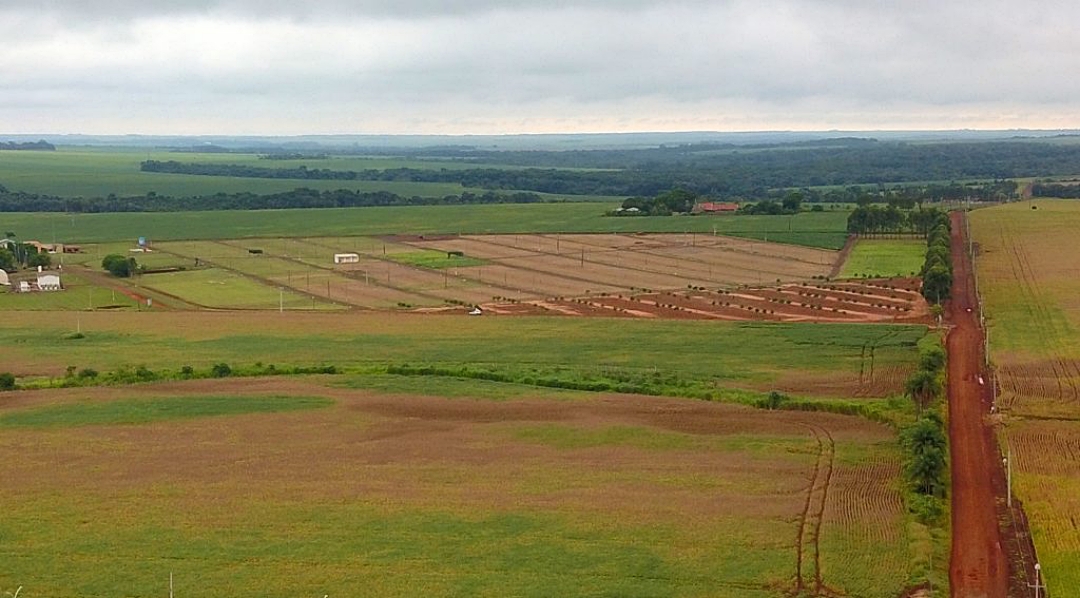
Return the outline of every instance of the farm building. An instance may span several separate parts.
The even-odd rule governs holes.
[[[55,274],[39,274],[37,278],[37,288],[41,291],[58,291],[62,290],[60,276]]]
[[[0,286],[10,286],[11,284],[9,277],[7,272],[3,270],[0,270]]]
[[[695,214],[710,214],[733,213],[737,212],[740,204],[731,202],[703,202],[695,205],[692,211]]]
[[[334,264],[344,264],[359,263],[360,259],[359,255],[355,253],[339,253],[334,255]]]

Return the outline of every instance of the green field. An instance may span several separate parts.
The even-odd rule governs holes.
[[[334,402],[325,398],[311,398],[291,396],[229,397],[225,396],[187,396],[180,398],[144,398],[99,402],[85,402],[62,404],[26,411],[18,411],[0,414],[0,428],[55,428],[109,425],[135,425],[155,422],[252,413],[278,413],[331,406]]]
[[[1014,492],[1023,502],[1050,596],[1067,595],[1080,584],[1080,532],[1075,521],[1080,509],[1080,455],[1073,447],[1080,445],[1080,369],[1080,279],[1077,275],[1076,232],[1080,224],[1080,202],[1040,199],[970,212],[971,231],[976,248],[976,267],[989,333],[990,355],[999,386],[997,398],[1005,418],[999,431],[1002,444],[1010,445],[1014,461]]]
[[[480,266],[487,264],[486,260],[465,256],[454,256],[440,251],[428,250],[416,251],[409,251],[389,253],[385,256],[389,260],[411,266],[432,269],[460,268]]]
[[[859,239],[855,244],[839,275],[844,278],[871,277],[916,276],[922,267],[926,251],[926,243],[921,240],[895,240]]]
[[[140,284],[164,293],[182,298],[184,301],[205,307],[229,309],[298,309],[302,308],[335,309],[336,305],[322,301],[314,301],[309,297],[287,290],[278,289],[229,271],[213,268],[148,275],[140,278]]]
[[[915,357],[914,345],[925,333],[925,326],[869,326],[854,324],[781,324],[628,320],[537,318],[466,318],[424,315],[266,313],[192,314],[163,312],[135,314],[88,313],[80,319],[85,338],[70,341],[65,335],[74,330],[74,315],[45,322],[22,322],[17,319],[0,322],[0,341],[12,362],[26,361],[28,375],[60,371],[69,364],[105,371],[124,366],[175,369],[185,364],[204,368],[214,363],[333,364],[343,368],[391,364],[469,364],[515,370],[564,368],[594,374],[609,370],[674,375],[693,380],[710,380],[737,387],[768,387],[770,381],[793,371],[854,373],[865,367],[866,347],[875,346],[875,368],[912,367]]]
[[[795,216],[667,217],[605,217],[604,213],[617,205],[597,203],[567,203],[563,204],[532,204],[444,206],[156,213],[63,214],[57,213],[0,213],[0,228],[17,233],[20,239],[38,239],[46,242],[99,243],[146,237],[154,241],[197,239],[228,239],[258,237],[307,237],[405,234],[602,232],[688,232],[724,234],[831,249],[840,249],[846,240],[846,212],[805,212]]]
[[[903,458],[893,426],[913,418],[911,403],[900,395],[926,326],[802,324],[567,317],[486,317],[341,310],[304,292],[365,292],[366,273],[333,270],[330,253],[347,250],[426,269],[471,265],[438,251],[417,251],[390,236],[460,233],[697,232],[837,249],[845,243],[847,211],[807,212],[792,216],[604,217],[614,201],[586,203],[114,214],[0,213],[0,228],[23,239],[84,244],[84,254],[64,256],[69,270],[92,269],[70,277],[71,291],[37,299],[41,315],[0,294],[0,371],[11,371],[26,390],[0,394],[0,512],[0,593],[58,597],[163,595],[173,575],[177,596],[687,596],[745,598],[824,595],[894,598],[926,574],[928,533],[903,502]],[[478,165],[363,157],[273,161],[234,155],[64,149],[55,153],[5,152],[0,181],[8,189],[60,195],[262,193],[298,187],[383,189],[404,195],[457,195],[460,185],[245,179],[140,173],[139,160],[210,161],[285,168],[464,168]],[[106,304],[115,292],[92,285],[104,254],[128,252],[137,237],[148,237],[158,250],[134,256],[147,268],[187,268],[114,282],[121,288],[154,298],[153,310],[66,312]],[[868,268],[901,268],[903,251],[862,250]],[[781,391],[782,410],[756,409],[774,389]],[[171,296],[180,310],[194,304],[236,311],[166,311]],[[211,377],[217,364],[230,364],[232,377]],[[134,302],[116,291],[116,304],[131,308]]]
[[[181,175],[141,172],[138,165],[145,160],[247,164],[269,167],[309,165],[313,167],[321,161],[280,162],[259,160],[255,155],[231,154],[197,154],[154,151],[107,151],[78,148],[64,148],[54,152],[6,152],[0,162],[0,184],[11,190],[68,197],[102,197],[112,194],[123,196],[145,195],[150,192],[170,196],[211,195],[217,193],[248,193],[265,194],[289,191],[301,187],[323,190],[348,189],[363,191],[387,191],[404,196],[441,197],[447,195],[459,195],[466,189],[457,183],[422,183],[387,181],[349,181],[264,179]],[[381,168],[394,162],[375,162],[373,168]],[[347,161],[349,165],[358,166],[364,163],[360,159]],[[317,166],[341,169],[343,165]],[[484,192],[479,189],[469,189],[474,192]]]

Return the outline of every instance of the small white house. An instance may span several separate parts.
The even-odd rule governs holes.
[[[58,291],[62,290],[60,276],[55,274],[39,274],[37,278],[37,286],[40,291]]]
[[[11,285],[9,277],[7,272],[1,269],[0,270],[0,286],[9,286]]]
[[[32,291],[29,282],[24,280],[19,282],[18,290],[23,293]]]
[[[360,259],[359,255],[355,253],[338,253],[334,255],[334,264],[348,264],[359,263]]]

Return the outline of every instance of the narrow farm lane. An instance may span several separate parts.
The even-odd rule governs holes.
[[[949,429],[952,460],[952,519],[953,537],[951,555],[950,579],[953,598],[1006,598],[1008,591],[1008,567],[997,517],[994,476],[1000,474],[1000,458],[991,429],[985,421],[992,399],[984,370],[983,333],[979,325],[976,292],[966,244],[964,213],[954,212],[952,218],[951,250],[953,259],[954,277],[949,315],[953,327],[947,338],[948,370]]]

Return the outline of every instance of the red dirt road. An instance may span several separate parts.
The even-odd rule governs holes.
[[[992,400],[984,369],[983,334],[978,321],[978,310],[970,260],[965,247],[964,214],[953,212],[951,248],[954,265],[954,279],[948,315],[954,327],[947,337],[948,363],[949,428],[952,456],[952,522],[953,534],[950,573],[953,598],[1007,598],[1009,584],[1009,570],[997,517],[994,477],[1000,473],[1000,458],[991,429],[985,420]]]

